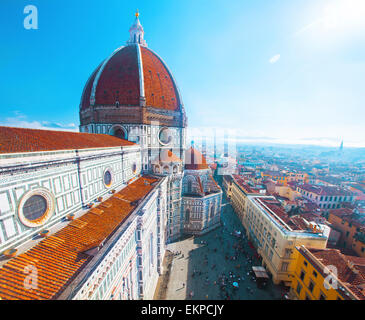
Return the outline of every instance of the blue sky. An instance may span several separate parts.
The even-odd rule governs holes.
[[[346,146],[365,146],[365,18],[365,0],[233,0],[229,1],[207,0],[162,1],[84,0],[1,0],[0,23],[0,86],[1,102],[0,125],[76,130],[79,123],[78,110],[82,89],[90,74],[105,57],[128,40],[128,30],[134,19],[134,12],[138,7],[148,46],[159,54],[170,67],[181,90],[192,135],[199,135],[199,130],[209,130],[213,127],[232,130],[231,134],[249,140],[332,145],[339,145],[342,138]],[[38,9],[38,30],[26,30],[23,25],[25,5],[34,4]]]

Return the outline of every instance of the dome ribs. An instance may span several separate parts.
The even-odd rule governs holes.
[[[139,105],[139,94],[140,96],[139,80],[138,65],[136,57],[136,50],[134,46],[128,46],[123,48],[110,59],[105,66],[101,74],[96,88],[95,99],[95,105],[115,105],[118,100],[120,105]]]
[[[102,64],[100,64],[95,70],[92,74],[88,80],[86,85],[84,89],[81,101],[81,109],[85,109],[89,107],[90,103],[90,97],[93,84],[95,78],[97,73],[99,70]]]
[[[149,123],[153,121],[169,126],[186,126],[185,114],[179,91],[173,76],[164,61],[153,51],[143,46],[134,43],[115,50],[98,68],[90,78],[84,90],[82,100],[82,107],[80,111],[80,122],[83,130],[95,130],[84,126],[94,123]]]
[[[143,62],[144,84],[146,102],[146,106],[175,111],[177,111],[179,107],[178,103],[176,89],[175,91],[173,80],[172,80],[168,71],[160,60],[153,52],[148,49],[141,47],[141,53]]]

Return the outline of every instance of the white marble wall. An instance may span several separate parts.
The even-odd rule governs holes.
[[[51,227],[59,222],[68,214],[80,211],[84,205],[93,201],[109,192],[110,190],[122,187],[125,182],[139,174],[141,168],[140,149],[138,145],[129,147],[122,147],[92,150],[88,149],[76,151],[31,153],[14,155],[1,155],[0,161],[0,251],[10,247],[17,246],[30,239],[42,229]],[[27,227],[19,220],[19,204],[23,196],[32,190],[46,189],[53,198],[55,208],[50,217],[44,224],[37,227]],[[102,182],[106,168],[112,172],[112,183],[109,188]],[[136,164],[137,170],[133,173],[132,164]]]
[[[124,131],[126,139],[140,145],[142,154],[142,171],[152,171],[151,163],[158,155],[161,149],[172,149],[175,155],[182,159],[184,162],[184,151],[186,148],[186,128],[174,127],[168,127],[171,133],[172,140],[170,144],[166,145],[161,144],[159,138],[159,131],[166,126],[161,126],[157,123],[149,125],[143,124],[91,124],[79,127],[81,132],[112,134],[115,128],[120,128]]]

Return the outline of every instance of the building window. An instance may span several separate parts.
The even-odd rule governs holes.
[[[44,224],[50,217],[53,213],[55,208],[54,198],[52,194],[46,189],[42,188],[38,188],[30,191],[24,195],[21,199],[19,203],[18,210],[18,215],[21,222],[25,225],[29,227],[37,227]]]
[[[320,293],[319,300],[326,300],[326,296],[321,292]]]
[[[303,262],[304,266],[308,267],[306,266],[309,264],[305,261]]]
[[[315,271],[313,271],[313,276],[316,277],[317,277],[317,272]]]
[[[296,290],[297,294],[299,295],[301,291],[302,287],[300,283],[298,282]]]
[[[190,219],[190,210],[188,209],[186,210],[185,221],[188,223]]]
[[[106,187],[110,187],[112,183],[112,175],[110,170],[106,170],[104,173],[104,183]]]
[[[47,202],[45,198],[39,195],[34,195],[25,201],[23,208],[23,213],[25,218],[31,221],[34,221],[40,218],[46,213],[47,209]]]
[[[211,219],[214,215],[214,213],[215,209],[213,204],[210,209],[210,217]]]
[[[289,248],[285,249],[285,258],[290,258],[291,253],[291,249],[287,249]]]
[[[315,286],[313,282],[313,281],[310,280],[310,282],[308,288],[310,292],[313,292],[314,286]]]
[[[286,272],[288,269],[289,263],[287,262],[283,262],[281,267],[281,271]]]
[[[300,278],[303,282],[305,277],[305,272],[302,270],[300,276]]]
[[[192,193],[192,182],[190,179],[187,184],[187,193]]]
[[[171,131],[169,128],[165,127],[166,128],[162,128],[159,133],[159,140],[160,144],[165,145],[166,145],[170,144],[172,140],[172,136]]]

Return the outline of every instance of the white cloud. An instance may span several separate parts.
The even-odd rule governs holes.
[[[67,131],[78,131],[78,127],[74,123],[64,124],[46,121],[30,121],[27,116],[15,110],[15,116],[6,118],[5,121],[0,121],[0,126],[17,127],[23,128],[40,129],[46,130]]]
[[[280,58],[280,54],[276,54],[278,55],[275,55],[269,59],[269,62],[272,64],[276,63]]]

